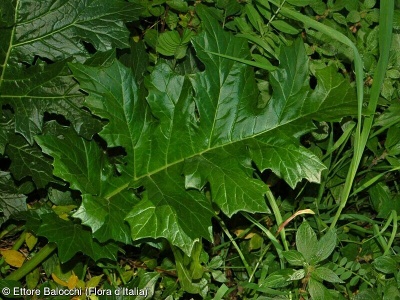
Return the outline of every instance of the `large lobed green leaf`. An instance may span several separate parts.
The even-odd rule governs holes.
[[[109,121],[99,134],[107,143],[108,147],[123,147],[125,154],[122,162],[117,165],[118,173],[108,172],[111,167],[95,142],[86,141],[79,137],[64,137],[44,136],[35,138],[44,152],[54,157],[55,175],[67,180],[73,188],[82,191],[84,201],[76,215],[96,233],[107,218],[112,219],[112,210],[102,208],[111,207],[130,194],[129,190],[143,187],[140,201],[127,203],[124,216],[130,226],[132,239],[164,237],[189,255],[195,241],[201,237],[209,238],[210,219],[214,214],[211,203],[201,190],[209,183],[212,200],[228,217],[239,211],[268,212],[264,197],[265,185],[252,177],[256,167],[260,170],[270,169],[282,177],[293,187],[302,179],[318,182],[324,165],[314,154],[299,144],[298,137],[313,128],[312,120],[332,121],[343,116],[355,113],[356,104],[354,92],[349,83],[331,66],[316,73],[317,85],[313,91],[309,86],[308,61],[303,44],[299,39],[292,46],[281,48],[279,69],[271,73],[270,81],[274,91],[272,98],[262,109],[257,106],[258,92],[253,71],[249,66],[210,53],[212,52],[246,59],[250,57],[246,41],[223,31],[204,6],[198,5],[197,11],[203,22],[203,30],[192,42],[198,57],[205,66],[205,71],[195,74],[182,76],[175,73],[165,64],[157,64],[145,83],[149,95],[145,99],[140,91],[133,72],[117,61],[109,66],[95,67],[79,64],[69,65],[81,88],[89,94],[85,104],[94,114]],[[111,226],[102,232],[114,240],[119,234],[112,233]]]
[[[43,116],[45,112],[62,115],[73,124],[77,132],[84,137],[89,138],[100,129],[99,122],[92,118],[88,113],[81,109],[83,97],[65,65],[67,59],[74,57],[81,61],[90,56],[86,46],[90,44],[97,50],[104,51],[114,48],[125,48],[129,47],[128,39],[129,33],[123,21],[136,20],[140,14],[141,8],[137,5],[120,1],[94,0],[62,0],[58,1],[48,0],[6,0],[0,2],[0,104],[10,104],[16,112],[15,131],[21,133],[31,145],[34,135],[41,133],[43,124]],[[38,56],[44,60],[58,61],[52,65],[47,65],[37,60]]]
[[[78,224],[63,220],[53,213],[48,214],[41,215],[42,224],[37,233],[39,235],[44,236],[51,242],[55,242],[58,247],[58,252],[61,262],[65,262],[71,259],[76,253],[81,252],[89,256],[95,261],[106,258],[107,259],[116,260],[116,255],[118,250],[118,246],[114,242],[102,244],[92,238],[90,231]]]
[[[133,193],[126,189],[121,191],[114,196],[110,196],[104,197],[117,189],[122,185],[121,178],[115,176],[116,172],[104,153],[95,142],[91,142],[79,137],[71,129],[62,127],[54,122],[50,122],[45,131],[54,133],[36,137],[36,140],[42,148],[42,151],[50,155],[54,158],[54,175],[62,178],[71,183],[71,188],[82,192],[82,205],[75,214],[75,216],[82,219],[82,223],[90,226],[94,235],[101,243],[111,239],[129,244],[131,240],[129,228],[124,219],[127,213],[127,209],[137,203],[137,199]]]

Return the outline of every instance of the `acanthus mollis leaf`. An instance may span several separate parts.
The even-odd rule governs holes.
[[[80,224],[75,224],[71,221],[61,219],[55,213],[48,213],[40,216],[42,223],[37,233],[38,235],[46,237],[51,242],[56,242],[58,249],[58,254],[61,262],[65,262],[71,259],[76,253],[81,252],[89,256],[95,261],[102,259],[107,259],[116,260],[117,256],[118,246],[115,242],[101,243],[92,238],[92,233]]]
[[[57,1],[47,0],[39,1],[29,0],[11,1],[0,1],[0,104],[10,104],[16,113],[15,132],[22,134],[31,145],[34,136],[41,133],[43,124],[43,116],[45,112],[63,115],[68,121],[72,123],[76,131],[85,138],[89,138],[100,129],[100,123],[81,108],[83,100],[83,96],[78,90],[77,86],[65,64],[65,60],[74,58],[82,61],[90,55],[86,47],[89,43],[98,51],[105,51],[115,48],[129,48],[129,32],[123,22],[137,20],[142,9],[139,5],[122,1],[66,0]],[[47,65],[39,60],[45,61],[50,60],[57,63],[53,65]]]
[[[1,1],[0,8],[2,16],[6,16],[5,20],[6,26],[0,28],[1,32],[0,47],[1,79],[11,77],[6,74],[11,71],[9,66],[16,66],[21,62],[32,63],[35,56],[57,61],[73,56],[81,60],[88,57],[88,51],[85,47],[85,43],[90,43],[98,51],[104,51],[114,48],[129,48],[128,42],[129,32],[125,26],[124,22],[137,20],[142,10],[139,5],[118,0],[113,1],[103,0],[62,0],[58,1],[48,0],[37,1],[33,0]]]
[[[27,196],[23,193],[28,193],[32,191],[27,184],[19,187],[16,186],[13,179],[10,174],[11,173],[0,171],[0,225],[7,221],[12,215],[17,213],[27,211],[27,206],[26,202]]]
[[[131,240],[129,227],[124,220],[130,208],[138,202],[133,192],[125,188],[125,179],[118,176],[118,172],[115,166],[110,163],[106,155],[94,141],[88,141],[78,136],[69,128],[58,125],[54,122],[49,122],[46,128],[46,135],[38,136],[35,139],[42,149],[43,152],[50,155],[54,158],[54,175],[64,179],[69,182],[72,189],[81,191],[83,200],[82,204],[74,216],[81,219],[82,223],[91,227],[94,237],[103,242],[110,240],[120,241],[128,245]],[[115,194],[115,190],[120,191]]]
[[[112,147],[122,146],[126,153],[123,164],[118,167],[122,179],[126,180],[125,188],[138,186],[142,183],[146,191],[146,197],[132,209],[127,218],[131,226],[132,235],[133,239],[164,237],[180,247],[190,253],[193,241],[200,237],[209,238],[208,226],[211,226],[211,217],[213,213],[210,202],[201,194],[196,191],[186,192],[184,188],[184,178],[182,174],[183,164],[172,164],[170,168],[165,168],[164,164],[168,164],[169,160],[183,157],[178,153],[187,153],[196,144],[183,145],[181,140],[171,136],[172,130],[159,131],[158,123],[173,119],[188,118],[184,114],[172,116],[175,102],[179,102],[179,106],[182,111],[188,110],[187,104],[190,99],[190,83],[185,77],[174,74],[168,66],[162,65],[158,74],[159,86],[170,86],[170,91],[166,92],[165,97],[150,105],[154,114],[160,120],[156,120],[149,113],[149,107],[144,98],[140,96],[139,89],[133,77],[132,71],[116,61],[113,65],[99,69],[82,65],[71,65],[72,70],[79,81],[82,88],[90,94],[85,101],[93,113],[110,121],[99,134]],[[186,132],[191,131],[191,125],[185,125],[182,119],[174,129]],[[175,146],[168,150],[171,143],[182,146],[178,151]],[[158,160],[150,160],[151,156],[157,156]],[[160,171],[153,171],[161,166]],[[164,103],[165,98],[170,100]]]
[[[21,135],[15,134],[10,134],[9,141],[5,152],[11,160],[10,170],[16,180],[21,180],[28,176],[31,177],[37,188],[43,188],[50,182],[64,184],[62,181],[52,176],[53,169],[52,171],[51,159],[43,154],[37,144],[29,145],[25,139]]]
[[[33,137],[42,132],[44,113],[61,115],[73,125],[77,133],[86,138],[91,138],[93,134],[100,130],[101,126],[101,122],[93,117],[86,111],[82,109],[84,99],[84,95],[79,91],[79,87],[72,77],[66,65],[67,60],[48,65],[38,61],[36,65],[22,71],[16,69],[11,78],[3,78],[0,90],[0,101],[4,104],[9,104],[14,109],[15,115],[15,132],[22,134],[29,143],[33,145]]]
[[[134,239],[163,237],[189,254],[197,238],[207,237],[213,211],[210,203],[200,190],[210,182],[212,200],[229,216],[240,210],[252,212],[268,212],[264,197],[266,189],[262,182],[254,179],[254,162],[259,170],[271,169],[283,178],[292,186],[304,178],[310,181],[318,181],[324,166],[317,157],[299,143],[298,137],[313,128],[312,119],[318,120],[322,116],[329,121],[356,112],[356,103],[353,89],[347,81],[330,66],[316,73],[317,85],[314,91],[309,87],[308,60],[302,43],[299,39],[290,47],[283,47],[280,56],[281,65],[278,70],[272,73],[270,80],[275,93],[263,109],[257,107],[258,91],[252,69],[243,64],[211,54],[211,52],[248,59],[250,55],[245,41],[223,31],[204,6],[198,5],[196,9],[203,22],[203,31],[193,39],[193,45],[199,58],[205,66],[205,72],[183,76],[177,74],[166,64],[157,64],[145,83],[148,93],[147,100],[140,96],[132,71],[116,61],[112,65],[99,68],[76,64],[70,66],[82,89],[88,93],[85,104],[94,114],[109,121],[99,134],[107,143],[108,147],[123,147],[126,154],[119,168],[121,185],[116,185],[103,195],[100,187],[90,191],[90,195],[102,195],[107,201],[130,188],[143,187],[142,200],[133,206],[126,219],[130,225]],[[70,183],[77,185],[76,179],[69,178]],[[97,201],[95,197],[88,197],[88,201]],[[65,173],[72,166],[65,165]],[[55,171],[62,166],[55,163]],[[46,152],[53,156],[58,154]]]

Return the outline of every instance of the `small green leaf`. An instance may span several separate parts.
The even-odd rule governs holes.
[[[223,283],[228,281],[225,274],[221,271],[219,270],[215,270],[211,272],[211,274],[214,280],[218,282]]]
[[[185,29],[181,38],[180,34],[176,31],[170,31],[162,33],[158,36],[156,51],[166,56],[172,56],[174,55],[176,59],[180,59],[184,57],[186,53],[187,44],[190,40],[193,34],[190,30]]]
[[[223,258],[221,256],[217,255],[218,256],[214,256],[208,264],[207,263],[208,268],[212,269],[216,269],[222,266],[224,262]]]
[[[245,9],[246,14],[249,20],[252,25],[258,32],[262,32],[262,30],[261,26],[263,23],[263,21],[260,15],[256,9],[252,4],[246,4]]]
[[[309,263],[310,262],[312,258],[314,258],[318,251],[318,242],[317,237],[314,231],[311,227],[307,222],[303,222],[298,229],[296,235],[296,245],[297,249],[304,257],[307,263]]]
[[[316,259],[320,262],[328,258],[334,250],[336,246],[337,236],[336,232],[334,230],[330,229],[329,229],[325,235],[318,241],[318,246],[317,244],[318,249],[315,255],[316,255]]]
[[[275,20],[271,22],[272,26],[274,26],[277,30],[282,32],[294,35],[298,34],[301,31],[285,21],[281,20]]]
[[[356,23],[360,21],[361,19],[360,13],[357,11],[355,10],[351,10],[353,11],[350,11],[346,18],[347,21],[351,23]]]
[[[184,13],[188,11],[188,3],[186,1],[182,0],[167,0],[166,3],[169,6],[173,9],[177,11],[182,12]]]
[[[365,0],[364,2],[364,6],[369,9],[372,9],[376,4],[376,0]]]
[[[399,269],[399,266],[397,262],[392,257],[388,256],[381,256],[377,258],[376,258],[373,263],[374,266],[377,270],[386,274],[390,274],[397,273]]]
[[[323,284],[311,277],[309,280],[308,285],[308,291],[310,294],[313,300],[333,300],[336,298],[334,298],[330,295],[329,291]]]
[[[291,265],[298,266],[303,266],[305,262],[305,260],[303,256],[300,252],[293,250],[289,250],[291,251],[285,251],[282,253],[285,258]]]
[[[348,270],[346,271],[340,275],[340,279],[344,281],[348,280],[350,277],[354,276],[352,271],[350,270]]]
[[[296,271],[292,269],[284,269],[272,273],[267,277],[263,283],[263,287],[275,288],[279,288],[284,287],[292,283],[290,281],[290,276]]]
[[[300,270],[295,270],[290,276],[288,280],[293,281],[295,281],[300,280],[304,278],[306,274],[305,275],[305,270],[303,269],[298,269]]]
[[[340,24],[347,25],[346,16],[345,18],[342,14],[338,13],[333,13],[333,19]]]
[[[325,267],[318,267],[312,272],[312,276],[315,276],[317,279],[327,281],[333,283],[343,283],[345,282],[341,280],[335,272]]]
[[[34,270],[29,273],[26,277],[26,284],[28,289],[34,289],[37,285],[40,279],[40,268],[35,268]]]

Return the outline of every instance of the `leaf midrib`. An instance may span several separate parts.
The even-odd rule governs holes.
[[[310,113],[294,119],[291,119],[283,123],[280,123],[273,127],[271,127],[264,131],[254,134],[253,135],[239,140],[235,140],[224,144],[209,148],[191,155],[167,164],[144,175],[138,176],[139,177],[134,176],[133,179],[127,182],[108,194],[104,196],[107,200],[111,198],[124,190],[134,183],[144,178],[149,177],[168,168],[181,163],[188,159],[189,159],[206,154],[208,152],[228,146],[237,143],[252,139],[285,125],[286,125],[297,120],[306,117],[307,115],[311,115],[315,112]]]

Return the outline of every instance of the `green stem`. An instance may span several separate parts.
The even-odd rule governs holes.
[[[384,253],[384,255],[388,255],[391,247],[396,235],[398,227],[398,222],[397,213],[394,209],[392,212],[393,224],[393,228],[391,236],[387,245],[387,247]]]
[[[7,235],[10,234],[15,231],[22,230],[26,227],[24,226],[10,225],[0,233],[0,239],[1,239]]]
[[[250,278],[252,275],[252,270],[250,266],[244,256],[241,250],[237,244],[235,240],[230,233],[222,219],[216,216],[215,216],[218,221],[219,222],[221,227],[230,240],[237,251],[239,256],[241,259]]]
[[[373,231],[374,229],[375,236],[377,239],[382,248],[386,251],[387,247],[386,241],[385,240],[382,236],[379,231],[379,227],[375,224],[373,226]]]
[[[23,244],[25,242],[26,234],[27,233],[26,230],[24,230],[19,237],[15,242],[12,248],[14,250],[18,250]]]
[[[275,198],[268,186],[267,185],[267,190],[266,195],[270,205],[273,211],[277,224],[280,225],[283,223],[283,219],[278,206],[276,202]],[[285,249],[287,252],[289,249],[289,247],[286,239],[286,235],[285,228],[282,228],[281,232],[280,230],[280,236]]]
[[[29,260],[24,263],[20,268],[16,270],[5,278],[5,280],[13,280],[17,281],[21,279],[28,274],[45,260],[51,253],[55,251],[57,247],[55,243],[49,243],[46,245],[37,253]]]

